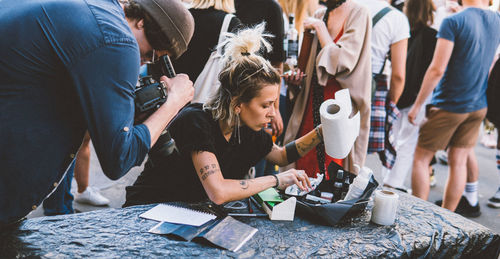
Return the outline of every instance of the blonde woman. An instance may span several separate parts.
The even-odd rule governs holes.
[[[191,1],[189,10],[193,17],[195,22],[194,34],[192,39],[189,44],[186,52],[176,60],[172,62],[177,73],[184,73],[188,75],[190,80],[195,82],[197,78],[203,69],[210,55],[217,44],[222,25],[226,14],[235,12],[233,0],[195,0]],[[233,17],[230,22],[228,31],[235,31],[242,24],[238,18]]]
[[[183,110],[168,129],[175,140],[178,151],[166,157],[152,150],[149,154],[149,160],[144,170],[132,187],[127,187],[127,200],[124,206],[171,201],[197,202],[208,198],[217,204],[245,198],[272,187],[283,189],[292,184],[296,184],[303,190],[312,187],[304,171],[292,169],[275,175],[264,176],[247,180],[243,179],[250,167],[264,158],[273,163],[283,166],[296,160],[308,152],[321,142],[321,126],[283,148],[274,145],[270,136],[263,129],[275,115],[274,103],[278,97],[278,89],[280,82],[280,73],[266,60],[257,54],[262,44],[270,45],[261,38],[264,27],[262,23],[254,29],[248,29],[232,36],[225,47],[224,68],[219,75],[221,85],[216,96],[204,105],[198,103],[192,104]]]
[[[283,10],[284,15],[287,17],[293,14],[295,18],[295,27],[300,35],[302,34],[303,30],[303,23],[305,19],[308,15],[308,9],[310,5],[311,2],[317,2],[317,0],[278,0],[279,3]],[[287,24],[288,22],[288,18],[285,20]]]

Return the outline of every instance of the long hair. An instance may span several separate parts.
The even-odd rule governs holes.
[[[300,34],[303,30],[303,22],[306,17],[307,17],[308,5],[308,1],[304,0],[278,0],[279,3],[287,17],[291,15],[292,13],[295,17],[295,27],[299,33]]]
[[[227,13],[235,13],[235,11],[234,0],[192,0],[191,3],[191,8],[198,9],[207,9],[211,7],[213,7],[217,10],[221,10]]]
[[[280,76],[276,69],[265,59],[261,56],[258,53],[262,45],[269,51],[272,46],[262,37],[270,35],[263,34],[265,27],[265,23],[261,23],[252,28],[241,30],[237,34],[227,33],[227,40],[221,44],[225,51],[223,57],[224,66],[219,75],[219,80],[221,84],[216,95],[210,101],[205,104],[204,109],[211,109],[214,119],[222,121],[232,126],[235,122],[234,108],[241,103],[248,103],[259,94],[261,89],[266,85],[280,83]]]
[[[411,31],[416,30],[421,28],[426,27],[432,24],[434,19],[434,15],[435,7],[432,0],[407,0],[404,7],[404,11],[408,18]]]
[[[326,26],[328,27],[328,22],[329,16],[331,11],[337,8],[346,2],[346,0],[327,0],[326,2],[326,6],[327,8],[324,15],[323,20]]]

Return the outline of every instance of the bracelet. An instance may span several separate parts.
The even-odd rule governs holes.
[[[316,128],[315,126],[315,130],[316,134],[323,144],[324,140],[323,135],[322,135],[319,127],[321,126],[319,124]]]
[[[280,184],[278,176],[274,174],[271,175],[276,179],[276,185],[272,187],[274,188],[278,188]]]

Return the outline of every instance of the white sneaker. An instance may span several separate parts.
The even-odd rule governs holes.
[[[444,165],[448,165],[448,155],[446,151],[438,150],[440,151],[437,151],[435,156],[438,161],[439,162]]]
[[[110,203],[109,199],[108,199],[101,195],[98,191],[91,187],[87,187],[85,191],[81,193],[77,192],[75,195],[75,201],[81,203],[89,204],[95,206],[104,206],[109,204]]]

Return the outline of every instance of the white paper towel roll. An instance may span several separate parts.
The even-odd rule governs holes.
[[[339,90],[335,95],[335,99],[329,99],[323,102],[320,107],[320,115],[323,131],[324,140],[326,153],[333,158],[342,159],[348,155],[359,133],[360,123],[360,116],[358,111],[351,119],[349,117],[352,111],[352,106],[349,91],[348,89]]]
[[[372,212],[371,221],[377,224],[382,225],[392,225],[395,221],[398,204],[399,195],[393,192],[384,190],[378,190],[375,192],[374,205]]]

